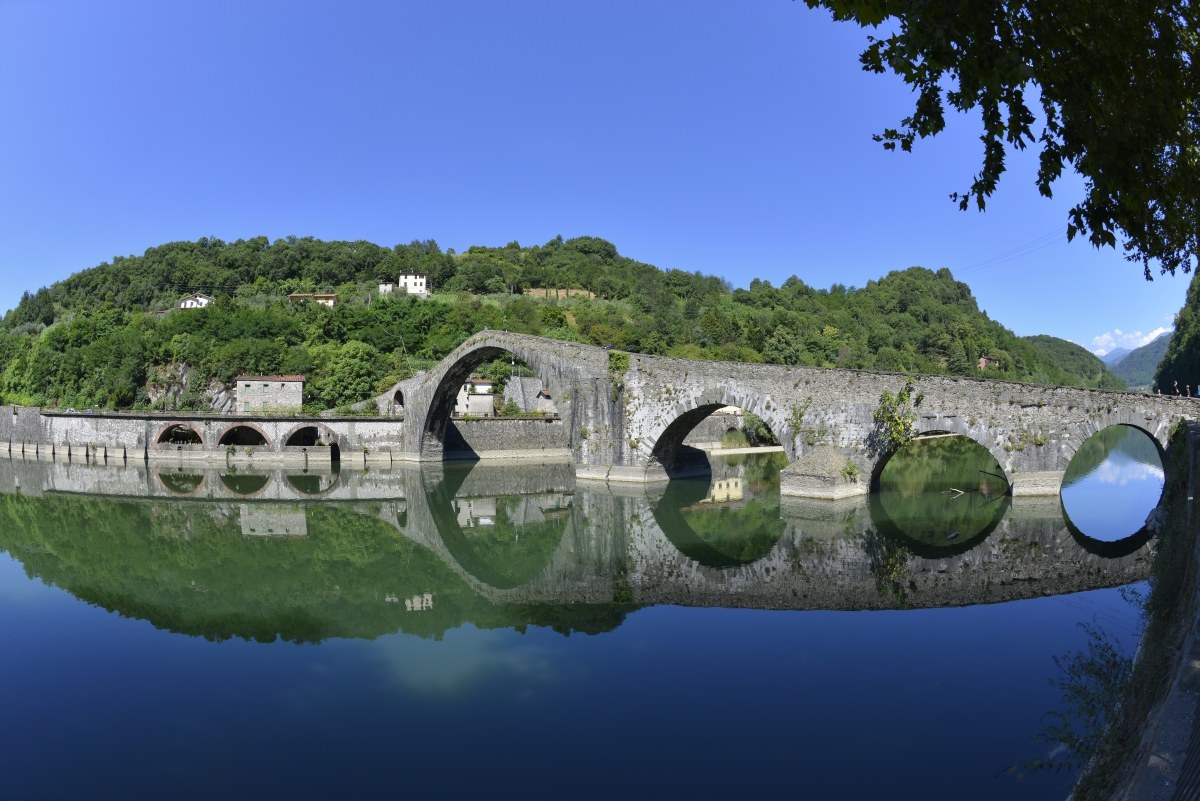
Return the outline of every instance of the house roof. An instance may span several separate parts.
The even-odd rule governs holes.
[[[239,375],[235,380],[239,382],[301,382],[305,381],[305,375],[268,375],[264,376],[248,375]]]

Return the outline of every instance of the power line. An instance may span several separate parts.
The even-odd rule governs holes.
[[[1061,229],[1056,229],[995,255],[973,263],[956,271],[960,275],[995,266],[1002,263],[1027,256],[1033,253],[1051,246],[1059,242],[1062,235]]]

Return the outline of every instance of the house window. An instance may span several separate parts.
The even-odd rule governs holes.
[[[264,401],[263,400],[262,406],[262,410],[265,411],[268,409],[268,402]]]
[[[249,413],[251,405],[249,401],[244,402],[244,411]]]

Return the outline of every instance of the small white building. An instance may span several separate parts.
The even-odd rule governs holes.
[[[392,294],[396,288],[396,284],[393,282],[382,282],[378,284],[378,294]]]
[[[331,307],[336,305],[338,296],[333,293],[297,293],[288,294],[289,301],[293,303],[300,301],[311,301]]]
[[[430,294],[426,276],[422,274],[405,274],[399,276],[398,284],[399,288],[403,289],[407,294],[421,296],[427,296]]]
[[[210,297],[202,294],[192,294],[180,300],[179,308],[182,309],[204,308],[214,300]]]
[[[455,401],[454,416],[495,417],[495,396],[493,392],[493,382],[486,379],[472,377],[467,380],[460,389]]]

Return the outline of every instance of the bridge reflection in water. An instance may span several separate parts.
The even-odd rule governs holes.
[[[617,627],[632,608],[657,604],[785,609],[879,609],[952,606],[1013,600],[1123,584],[1147,578],[1152,546],[1144,536],[1115,548],[1074,535],[1056,498],[977,497],[952,530],[915,526],[904,508],[879,497],[826,501],[780,500],[776,475],[752,460],[721,464],[710,481],[616,487],[576,484],[572,464],[439,466],[386,471],[219,473],[132,465],[126,469],[46,462],[9,461],[0,466],[0,547],[16,556],[28,571],[87,600],[171,630],[221,638],[319,640],[330,637],[372,637],[399,630],[433,637],[468,622],[482,628],[546,625],[561,631],[604,631]]]

